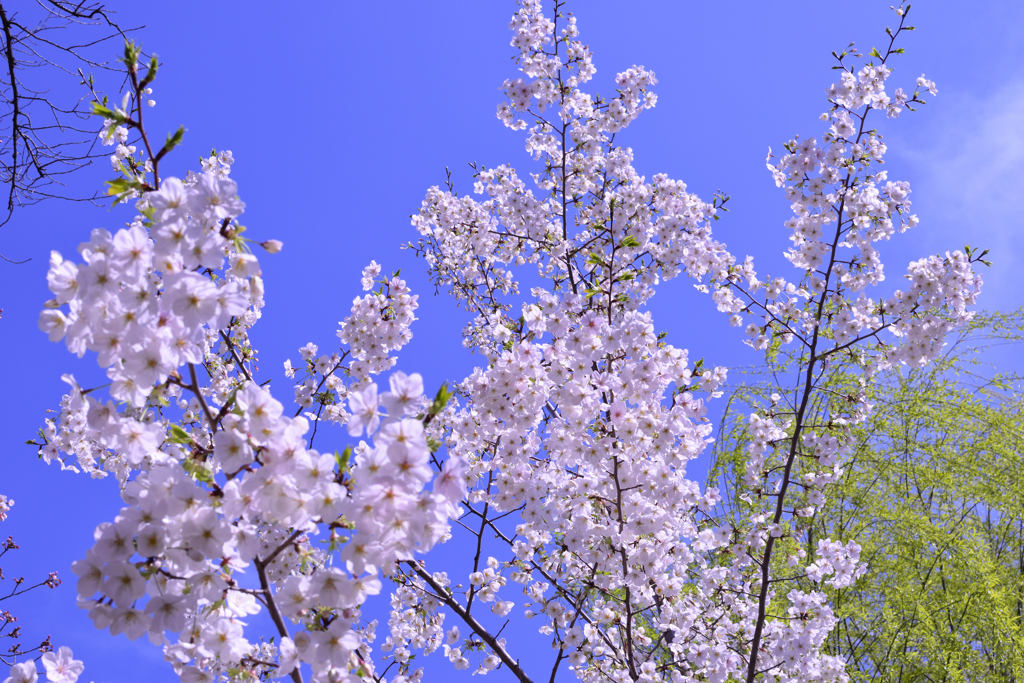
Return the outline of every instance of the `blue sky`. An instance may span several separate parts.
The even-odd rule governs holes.
[[[146,25],[135,38],[163,61],[146,127],[158,136],[185,124],[185,143],[161,166],[165,174],[182,175],[213,147],[234,151],[234,175],[247,208],[242,221],[256,237],[283,239],[284,252],[262,258],[268,303],[254,336],[261,351],[260,374],[285,389],[282,362],[308,341],[334,349],[335,329],[359,291],[359,270],[372,259],[404,274],[421,299],[414,340],[400,358],[400,368],[423,373],[428,387],[465,376],[477,362],[459,344],[464,316],[445,295],[434,297],[422,264],[400,245],[416,237],[408,222],[428,187],[443,182],[447,165],[460,192],[472,190],[468,162],[531,169],[521,134],[506,130],[494,116],[503,79],[515,76],[507,26],[515,6],[504,0],[367,3],[186,2],[112,4],[125,26]],[[680,0],[590,1],[569,3],[599,69],[592,89],[610,94],[615,73],[639,63],[657,72],[659,103],[617,139],[635,150],[636,166],[643,175],[666,172],[709,200],[716,188],[731,194],[730,209],[715,230],[737,255],[753,254],[763,272],[785,272],[787,203],[763,165],[768,146],[778,149],[795,134],[821,137],[825,89],[833,80],[831,53],[854,41],[864,52],[886,39],[883,29],[897,21],[887,2],[698,3]],[[1011,309],[1024,304],[1024,288],[1019,285],[1020,225],[1024,210],[1024,50],[1024,4],[928,0],[910,11],[916,32],[907,36],[891,82],[909,88],[922,72],[937,82],[940,95],[920,111],[880,125],[887,142],[890,179],[909,179],[921,225],[883,250],[893,281],[911,259],[969,244],[992,249],[995,266],[985,273],[984,308]],[[20,617],[27,645],[48,633],[86,660],[85,681],[175,680],[157,647],[99,633],[76,606],[70,564],[90,547],[94,525],[112,518],[120,506],[112,481],[92,481],[42,465],[25,444],[64,391],[60,374],[71,371],[85,383],[101,376],[93,358],[75,359],[36,330],[36,317],[46,298],[45,269],[51,248],[70,255],[95,226],[115,229],[131,218],[127,211],[52,202],[20,210],[0,234],[0,252],[27,265],[0,264],[0,356],[3,366],[2,428],[4,471],[0,491],[18,502],[0,533],[13,535],[23,549],[4,560],[4,575],[35,577],[56,568],[66,585],[2,604]],[[669,331],[669,340],[716,365],[745,366],[759,361],[709,301],[680,278],[663,285],[652,303],[658,329]],[[72,179],[81,187],[96,187],[111,174],[101,161]]]

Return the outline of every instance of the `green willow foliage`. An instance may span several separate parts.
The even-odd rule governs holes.
[[[1024,391],[1019,375],[998,372],[990,361],[1024,342],[1024,310],[1009,314],[981,315],[947,346],[945,355],[927,368],[887,372],[876,377],[869,389],[875,407],[871,419],[855,429],[856,447],[849,457],[843,478],[830,491],[830,499],[787,542],[789,555],[802,550],[812,556],[819,538],[859,542],[867,571],[852,588],[837,590],[804,579],[804,587],[826,592],[838,618],[827,649],[846,658],[851,681],[884,683],[1024,682],[1024,456],[1021,452]],[[746,502],[737,495],[746,457],[745,411],[756,397],[785,401],[788,368],[796,359],[770,359],[758,382],[735,389],[721,427],[709,481],[723,487],[723,523],[737,515]],[[827,390],[847,393],[855,377],[837,367],[826,375]]]

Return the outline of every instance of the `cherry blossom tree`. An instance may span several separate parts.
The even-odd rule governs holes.
[[[412,221],[431,277],[473,315],[462,340],[484,360],[462,383],[428,392],[419,375],[391,371],[410,336],[418,300],[400,277],[371,262],[332,352],[308,343],[284,370],[295,383],[291,412],[256,373],[249,331],[260,319],[265,289],[255,248],[274,254],[282,243],[246,232],[230,151],[212,154],[182,180],[160,172],[181,131],[158,147],[141,118],[157,70],[129,43],[124,56],[131,87],[117,106],[103,99],[93,105],[122,175],[109,189],[136,212],[128,228],[93,232],[75,261],[53,253],[40,328],[79,356],[93,353],[111,381],[106,390],[84,389],[74,380],[38,444],[46,461],[120,483],[124,506],[116,518],[97,527],[95,546],[73,566],[81,605],[100,629],[157,642],[184,682],[291,677],[293,681],[420,680],[413,656],[441,649],[456,669],[506,670],[522,682],[571,674],[584,681],[845,681],[844,662],[821,648],[836,620],[822,591],[800,589],[805,577],[840,589],[862,574],[858,544],[820,539],[807,552],[806,533],[851,450],[851,428],[871,414],[865,387],[876,372],[902,364],[921,367],[937,356],[947,333],[968,320],[981,284],[971,250],[923,258],[908,265],[904,290],[885,288],[876,244],[915,226],[907,185],[878,169],[887,148],[870,122],[877,116],[898,117],[937,90],[927,78],[886,90],[907,13],[902,7],[885,52],[838,54],[821,137],[789,140],[767,166],[794,209],[788,228],[794,277],[758,275],[752,258],[738,259],[712,233],[728,197],[703,200],[666,175],[642,176],[616,135],[655,103],[655,74],[639,65],[617,75],[614,98],[587,93],[595,65],[564,3],[521,0],[510,29],[521,77],[505,83],[498,119],[524,134],[535,168],[527,182],[512,167],[476,168],[473,196],[433,186]],[[706,367],[659,335],[645,305],[663,279],[690,277],[757,349],[787,349],[796,356],[796,388],[751,412],[741,511],[726,525],[718,521],[719,492],[687,479],[687,463],[705,452],[713,430],[704,412],[726,378],[726,368]],[[551,666],[536,671],[502,634],[508,619],[529,618],[556,646]],[[432,550],[461,533],[469,534],[470,570],[458,577],[440,570]],[[394,585],[386,635],[360,609],[384,589],[383,576]],[[827,391],[836,360],[858,377],[848,393]],[[274,629],[260,633],[255,615],[264,613]]]

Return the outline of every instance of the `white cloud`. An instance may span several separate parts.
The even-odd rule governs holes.
[[[914,209],[922,218],[922,234],[918,234],[930,251],[942,251],[967,245],[991,250],[992,269],[981,267],[985,283],[981,303],[984,308],[1010,309],[1024,305],[1024,288],[1020,277],[1024,256],[1024,80],[1017,80],[988,96],[978,98],[963,94],[944,97],[944,93],[927,106],[935,108],[929,125],[914,131],[913,140],[900,140],[894,152],[909,168],[915,202]]]

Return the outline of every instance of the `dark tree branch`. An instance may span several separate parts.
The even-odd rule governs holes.
[[[0,182],[6,183],[6,214],[0,221],[0,228],[10,221],[17,207],[29,205],[51,198],[96,202],[102,195],[75,196],[75,192],[66,188],[63,177],[87,165],[103,154],[96,147],[96,131],[84,88],[79,95],[74,92],[81,86],[92,86],[92,76],[86,76],[82,70],[120,71],[108,65],[106,57],[115,57],[116,50],[106,51],[106,41],[126,36],[127,31],[120,27],[101,3],[58,0],[37,0],[35,8],[29,3],[21,3],[16,9],[9,3],[0,2],[0,62],[0,105],[7,105],[0,108]],[[59,89],[55,95],[48,74],[54,71],[74,77],[75,82],[66,95]],[[53,31],[63,31],[60,41],[52,35]],[[24,263],[0,255],[3,259],[13,263]],[[121,82],[110,85],[120,89]],[[35,76],[40,68],[45,72]]]

